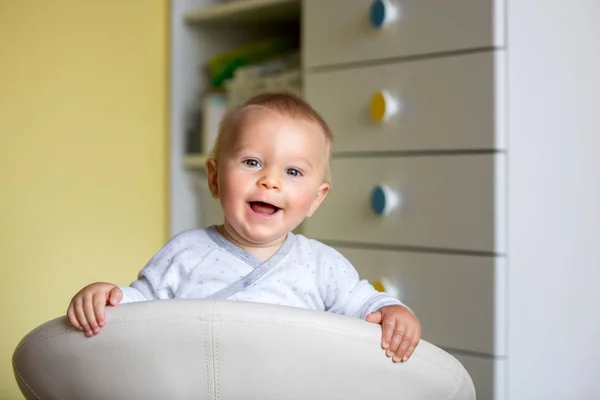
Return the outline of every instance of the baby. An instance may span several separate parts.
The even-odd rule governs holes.
[[[377,291],[365,280],[361,280],[352,265],[332,247],[292,232],[307,217],[311,217],[325,198],[330,187],[329,161],[331,156],[332,136],[325,120],[302,99],[288,94],[264,94],[253,98],[226,113],[221,123],[214,149],[206,164],[208,183],[212,195],[220,200],[224,216],[223,225],[188,231],[176,235],[152,258],[128,288],[108,283],[94,283],[85,287],[73,297],[67,312],[70,322],[89,336],[96,335],[105,324],[105,305],[115,306],[121,303],[160,299],[187,298],[251,301],[304,308],[342,314],[382,325],[382,347],[394,362],[408,361],[420,340],[421,326],[414,314],[397,299]]]

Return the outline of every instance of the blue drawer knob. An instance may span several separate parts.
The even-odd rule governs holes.
[[[385,185],[377,185],[371,192],[371,208],[374,214],[381,216],[385,216],[390,214],[394,209],[398,207],[399,203],[399,198],[396,192],[395,193],[392,189]]]
[[[397,19],[397,15],[398,13],[396,7],[392,4],[390,0],[376,0],[372,2],[370,10],[370,19],[373,27],[380,29],[388,25],[392,22]]]

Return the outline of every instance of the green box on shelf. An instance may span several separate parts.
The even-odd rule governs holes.
[[[232,78],[236,69],[242,66],[259,63],[290,51],[294,49],[298,46],[297,40],[285,37],[274,38],[263,40],[243,46],[234,49],[211,58],[208,62],[208,68],[211,79],[211,85],[216,88],[221,88],[226,80]]]

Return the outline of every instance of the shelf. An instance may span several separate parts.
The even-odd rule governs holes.
[[[300,18],[300,0],[239,0],[220,3],[204,7],[194,12],[186,14],[185,19],[187,23],[210,23],[214,24],[245,23],[257,24],[268,22],[283,22]]]
[[[186,169],[195,170],[204,170],[205,168],[205,164],[208,157],[203,155],[197,154],[193,154],[195,155],[186,155],[184,158],[184,164]]]

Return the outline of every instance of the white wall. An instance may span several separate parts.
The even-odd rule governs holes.
[[[508,398],[512,400],[559,399],[600,399],[600,290],[600,258],[598,252],[600,245],[600,96],[600,0],[508,0],[509,156],[509,317]]]

